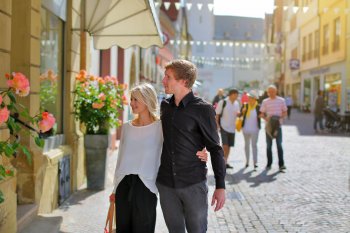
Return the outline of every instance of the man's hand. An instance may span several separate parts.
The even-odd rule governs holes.
[[[226,196],[225,198],[225,189],[216,189],[214,192],[212,199],[211,206],[214,206],[216,202],[216,205],[214,211],[218,211],[219,210],[224,206]]]
[[[204,162],[207,162],[208,160],[208,154],[206,149],[205,147],[202,151],[198,151],[196,154],[199,159]]]

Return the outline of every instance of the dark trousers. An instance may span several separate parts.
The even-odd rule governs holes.
[[[323,122],[323,116],[321,115],[315,115],[314,118],[314,126],[313,124],[314,130],[317,130],[317,123],[319,124],[319,128],[322,130],[324,129]]]
[[[201,182],[184,188],[173,188],[165,186],[161,184],[157,183],[158,188],[160,197],[160,202],[164,217],[169,233],[185,233],[187,228],[187,233],[205,233],[207,230],[208,205],[208,201],[207,197],[208,193],[208,189],[206,181]]]
[[[282,131],[281,126],[278,130],[278,131],[276,139],[277,149],[279,161],[279,167],[283,166],[284,164],[283,154],[282,141]],[[272,138],[267,134],[266,134],[267,152],[267,166],[271,166],[272,164],[273,159],[272,158],[272,144],[273,138]]]
[[[116,233],[154,233],[155,230],[156,216],[157,196],[148,189],[140,179],[138,175],[129,175],[125,176],[118,186],[115,194],[116,212]]]
[[[290,118],[292,106],[287,106],[287,114],[289,120]]]

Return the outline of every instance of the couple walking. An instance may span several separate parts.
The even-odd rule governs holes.
[[[207,231],[208,201],[208,189],[206,180],[207,170],[206,162],[207,158],[206,148],[209,152],[215,176],[216,188],[212,197],[211,206],[215,205],[215,211],[221,210],[225,202],[225,163],[222,149],[219,143],[219,137],[216,129],[215,112],[212,106],[193,94],[191,89],[196,78],[197,70],[193,64],[184,60],[175,60],[166,65],[163,83],[166,93],[173,96],[162,101],[159,118],[157,112],[157,96],[153,87],[149,84],[142,84],[135,87],[131,90],[131,99],[130,104],[136,119],[123,124],[114,182],[114,190],[110,199],[116,203],[116,224],[117,232],[135,232],[150,233],[155,231],[157,196],[158,191],[165,222],[170,233],[184,233],[186,228],[188,232],[202,233]]]

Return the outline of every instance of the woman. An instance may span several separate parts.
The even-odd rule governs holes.
[[[241,113],[243,117],[242,128],[245,144],[246,166],[245,164],[246,169],[249,165],[250,155],[250,145],[252,146],[254,166],[254,171],[258,167],[257,162],[257,144],[259,133],[261,126],[261,122],[259,116],[259,112],[260,106],[258,103],[259,95],[255,91],[251,91],[247,94],[248,96],[248,102],[242,106]]]
[[[155,229],[157,197],[158,190],[155,184],[160,162],[163,140],[162,126],[158,116],[158,105],[156,92],[150,84],[145,83],[134,87],[131,91],[131,97],[130,104],[132,111],[135,115],[135,119],[123,124],[122,131],[114,180],[114,190],[109,199],[116,202],[116,223],[117,233],[122,232],[132,232],[153,233]],[[207,152],[204,150],[197,153],[198,158],[203,161],[207,161]]]

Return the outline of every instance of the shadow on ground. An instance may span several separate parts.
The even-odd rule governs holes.
[[[58,209],[65,211],[67,211],[73,206],[78,205],[82,205],[82,202],[86,199],[104,190],[90,190],[84,189],[70,196]]]
[[[281,173],[279,171],[273,172],[275,173],[270,173],[266,170],[261,171],[259,175],[254,176],[260,171],[255,171],[251,170],[247,172],[245,171],[248,169],[243,168],[238,171],[238,172],[231,174],[227,174],[226,177],[226,181],[227,181],[229,185],[233,185],[238,184],[242,181],[246,181],[247,183],[251,183],[250,187],[256,187],[264,183],[270,183],[276,180],[276,176]]]

